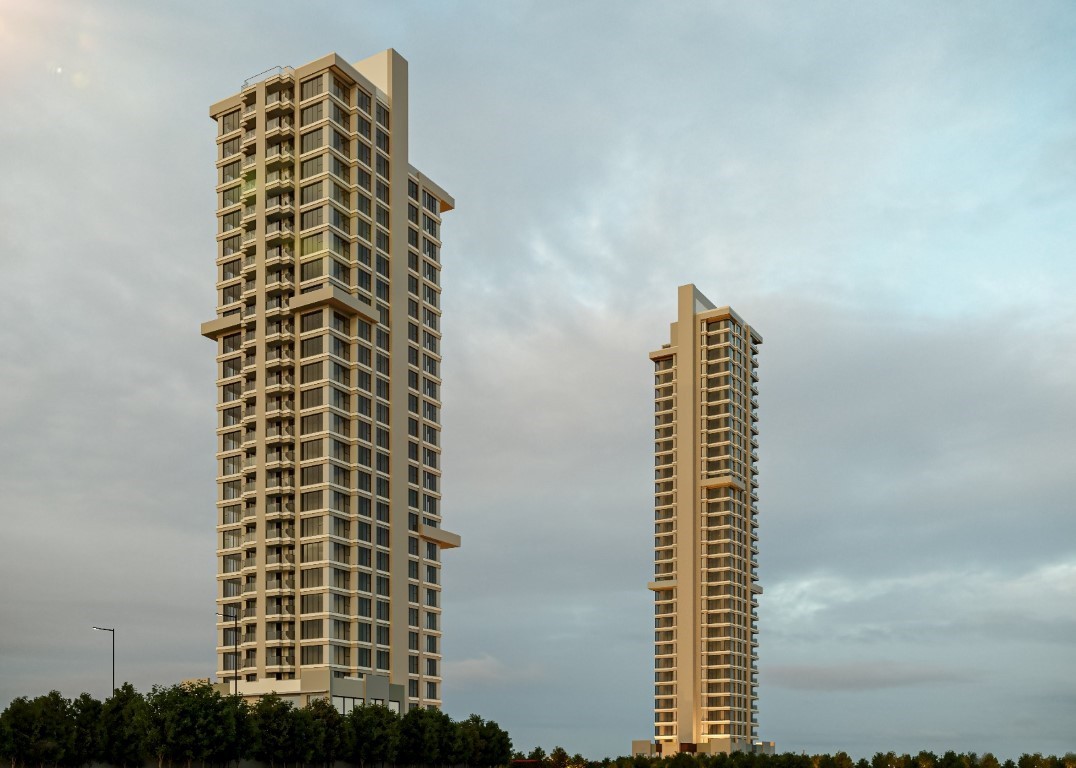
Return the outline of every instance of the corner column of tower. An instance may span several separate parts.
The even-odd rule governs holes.
[[[699,560],[698,545],[699,531],[697,507],[699,468],[698,443],[699,344],[695,313],[695,287],[691,285],[679,286],[677,322],[673,331],[672,343],[676,350],[677,382],[676,405],[677,462],[676,483],[676,545],[677,571],[676,606],[677,738],[680,743],[698,743],[700,739],[699,700]]]

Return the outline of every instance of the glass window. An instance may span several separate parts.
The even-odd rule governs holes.
[[[324,85],[323,78],[320,74],[302,82],[300,88],[301,88],[300,95],[301,100],[306,100],[322,93]]]

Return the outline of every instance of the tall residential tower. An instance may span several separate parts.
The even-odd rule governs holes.
[[[773,747],[757,741],[757,595],[763,591],[757,582],[757,352],[763,338],[729,307],[716,307],[691,284],[679,287],[677,320],[671,326],[671,342],[651,354],[655,376],[655,572],[649,587],[655,594],[654,741],[635,742],[632,752],[729,752]]]
[[[299,703],[330,694],[341,710],[370,699],[400,710],[441,703],[441,553],[460,539],[441,528],[440,217],[455,205],[451,196],[408,163],[408,63],[390,49],[352,65],[334,53],[299,67],[277,67],[243,83],[240,92],[211,106],[210,115],[217,125],[217,316],[200,329],[217,344],[217,677],[250,697],[274,691]]]

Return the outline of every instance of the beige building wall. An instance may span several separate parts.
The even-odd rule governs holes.
[[[654,744],[662,754],[684,751],[717,752],[748,750],[757,745],[757,595],[763,591],[757,582],[757,352],[763,338],[729,307],[715,307],[694,285],[679,287],[677,319],[671,326],[669,343],[651,354],[655,375],[655,577],[649,585],[655,598]]]
[[[394,691],[402,706],[441,704],[441,555],[461,540],[441,527],[440,217],[455,206],[451,196],[408,163],[408,62],[390,49],[352,65],[334,53],[299,67],[276,68],[246,82],[238,93],[211,106],[210,115],[217,124],[217,317],[201,326],[218,347],[217,679],[254,696],[275,689],[305,696],[343,691],[348,702],[368,687]]]

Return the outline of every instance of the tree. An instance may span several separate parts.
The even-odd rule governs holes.
[[[560,746],[555,746],[553,750],[549,753],[548,762],[550,768],[567,768],[570,759],[566,750]]]
[[[546,760],[546,752],[539,746],[537,746],[528,754],[527,759],[532,760],[536,760],[544,764]]]
[[[405,765],[417,766],[421,765],[430,766],[448,764],[454,759],[458,751],[457,744],[457,728],[455,723],[444,713],[437,709],[416,707],[410,710],[400,721],[400,742],[398,760]]]
[[[261,698],[252,708],[251,717],[253,722],[254,738],[250,753],[253,758],[274,768],[277,762],[285,763],[291,749],[293,725],[292,714],[294,707],[291,702],[282,699],[274,693]]]
[[[147,698],[144,716],[147,751],[156,758],[158,765],[179,763],[190,768],[193,763],[218,759],[222,750],[234,744],[234,718],[229,716],[229,706],[207,681],[174,685],[169,687],[155,686]]]
[[[326,699],[315,699],[309,703],[305,709],[309,712],[310,719],[315,742],[311,751],[310,762],[316,765],[331,766],[336,762],[342,751],[344,727],[343,717],[333,705]]]
[[[142,724],[145,720],[145,699],[128,683],[124,683],[102,705],[98,727],[99,756],[102,761],[118,768],[133,768],[142,766],[144,753]]]
[[[55,690],[47,694],[33,699],[30,704],[33,721],[32,741],[29,762],[41,765],[58,765],[70,755],[74,740],[73,722],[70,715],[70,702]]]
[[[376,764],[396,762],[400,740],[400,720],[397,714],[382,705],[368,705],[353,708],[345,718],[345,732],[344,755],[345,759],[361,768]]]
[[[12,768],[25,764],[32,759],[33,744],[36,740],[36,720],[33,707],[27,697],[20,697],[13,700],[0,716],[0,747]]]
[[[99,758],[99,731],[98,727],[102,710],[102,703],[87,693],[84,693],[70,703],[70,713],[72,728],[71,750],[64,760],[65,765],[78,768],[89,763],[96,762]]]
[[[492,768],[496,766],[506,766],[510,762],[512,753],[512,742],[508,732],[501,728],[495,721],[486,720],[481,727],[481,747],[476,764],[479,768]]]

